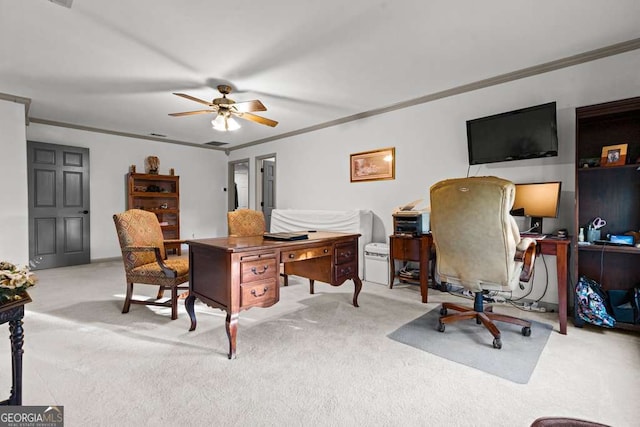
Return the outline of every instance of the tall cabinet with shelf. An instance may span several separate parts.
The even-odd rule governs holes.
[[[576,108],[576,226],[586,228],[597,216],[607,221],[601,231],[602,235],[611,234],[622,234],[640,229],[640,164],[633,164],[640,156],[640,97]],[[574,284],[580,276],[585,276],[600,283],[604,290],[627,290],[640,285],[640,248],[632,246],[619,246],[576,244],[574,248]],[[594,159],[600,159],[603,147],[627,143],[627,155],[626,164],[617,166],[600,165],[593,167]],[[617,327],[640,331],[640,325],[618,322]],[[576,318],[576,323],[581,324],[580,320]]]
[[[179,176],[170,175],[147,174],[131,172],[127,174],[127,208],[130,209],[134,208],[141,209],[155,213],[160,223],[163,233],[164,238],[168,240],[175,240],[180,239],[180,209],[179,200],[180,196],[179,185]],[[169,250],[174,250],[177,254],[181,254],[181,246],[179,242],[168,243],[164,246]]]

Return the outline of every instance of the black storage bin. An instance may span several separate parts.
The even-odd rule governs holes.
[[[612,314],[617,322],[629,323],[634,324],[634,309],[630,298],[630,294],[628,290],[608,290],[609,301],[613,312]]]

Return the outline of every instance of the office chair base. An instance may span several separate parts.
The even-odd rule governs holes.
[[[478,297],[482,298],[481,293],[476,294],[476,308],[446,302],[442,304],[440,311],[441,316],[437,326],[438,331],[445,332],[445,324],[452,323],[462,320],[476,318],[476,323],[481,324],[487,328],[494,338],[493,347],[499,350],[502,346],[501,335],[499,330],[494,322],[499,321],[522,326],[521,334],[527,337],[531,335],[531,322],[511,316],[494,313],[492,306],[483,306],[481,300],[478,307]],[[457,313],[448,314],[448,310],[455,310]],[[479,307],[481,310],[475,310]]]

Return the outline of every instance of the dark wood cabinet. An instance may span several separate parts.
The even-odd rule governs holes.
[[[152,212],[156,214],[160,223],[163,233],[164,238],[170,240],[175,240],[180,239],[180,205],[179,176],[171,175],[145,174],[132,172],[127,174],[127,209],[137,208]],[[173,250],[181,255],[181,247],[179,243],[170,243],[165,245],[167,249]]]
[[[634,164],[640,156],[640,97],[576,108],[576,225],[585,229],[585,237],[589,225],[597,216],[607,221],[606,225],[601,229],[602,239],[608,234],[624,234],[630,231],[639,232],[640,225],[640,164]],[[626,290],[640,285],[640,248],[632,246],[617,246],[586,244],[573,244],[574,285],[581,275],[599,282],[605,290]],[[617,166],[594,165],[601,156],[603,147],[627,143],[626,164]],[[640,331],[640,325],[617,322],[618,327]],[[576,324],[580,325],[581,321],[576,318]]]
[[[389,256],[390,266],[390,278],[389,287],[392,288],[398,272],[396,264],[396,260],[403,262],[403,265],[410,261],[419,263],[420,267],[420,279],[414,280],[407,278],[402,278],[399,280],[409,283],[419,284],[421,289],[421,296],[423,304],[428,302],[428,287],[429,269],[431,256],[432,238],[431,234],[426,234],[418,236],[390,235],[390,252]]]

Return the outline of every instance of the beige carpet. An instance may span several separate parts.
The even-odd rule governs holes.
[[[528,426],[535,418],[551,415],[581,417],[617,426],[637,426],[637,403],[640,399],[640,336],[629,333],[591,328],[577,329],[570,325],[567,337],[559,334],[555,314],[527,315],[554,328],[527,385],[517,384],[391,340],[386,335],[453,296],[431,290],[429,304],[421,304],[417,288],[400,286],[391,290],[381,285],[365,283],[358,308],[351,306],[353,283],[336,288],[318,282],[315,295],[309,295],[306,281],[294,277],[289,288],[281,288],[281,302],[268,309],[255,308],[240,314],[237,360],[226,359],[227,340],[224,328],[224,313],[197,303],[198,329],[188,333],[189,320],[182,306],[177,320],[171,321],[168,309],[132,306],[129,314],[120,314],[125,286],[121,261],[40,271],[41,282],[30,292],[34,301],[26,307],[23,402],[27,405],[64,405],[66,426],[206,426],[223,424],[234,426],[369,426]],[[0,344],[0,384],[8,394],[10,382],[8,329]],[[148,295],[154,295],[153,287],[140,287]]]

